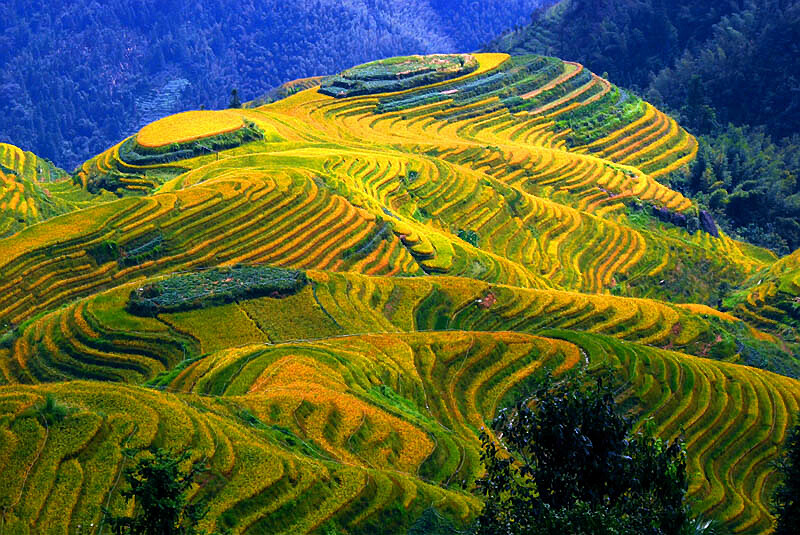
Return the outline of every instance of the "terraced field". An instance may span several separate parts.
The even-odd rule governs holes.
[[[8,144],[0,143],[0,169],[3,173],[15,175],[37,183],[45,183],[54,182],[67,176],[66,172],[56,167],[50,162],[40,158],[28,151],[24,151],[18,147]]]
[[[293,296],[240,299],[236,302],[144,317],[128,312],[129,294],[146,283],[140,281],[103,292],[41,316],[20,328],[11,348],[11,357],[0,378],[8,382],[45,382],[89,377],[104,380],[138,383],[148,381],[176,366],[188,356],[259,343],[275,343],[372,333],[419,332],[448,330],[478,332],[512,331],[534,334],[553,328],[580,330],[659,348],[667,348],[728,361],[740,359],[741,345],[764,351],[766,334],[751,328],[736,317],[699,305],[685,307],[654,301],[549,290],[533,290],[450,277],[398,278],[308,271],[309,284]]]
[[[56,167],[50,162],[12,145],[0,143],[0,237],[8,236],[31,225],[59,215],[67,213],[88,205],[114,198],[109,193],[93,195],[74,183],[66,172]]]
[[[728,364],[677,353],[632,347],[601,336],[588,336],[584,333],[555,332],[547,334],[577,343],[589,354],[591,366],[609,365],[631,384],[622,397],[632,398],[641,408],[642,420],[652,419],[662,437],[682,437],[686,444],[690,477],[689,495],[695,510],[724,521],[742,533],[767,533],[773,529],[767,506],[776,480],[770,464],[786,436],[787,431],[796,421],[800,393],[796,380],[748,367]]]
[[[723,235],[706,213],[662,180],[694,159],[698,143],[669,116],[577,64],[544,57],[480,54],[398,58],[355,67],[337,76],[299,81],[244,109],[189,112],[158,121],[80,166],[73,178],[12,146],[0,146],[0,414],[0,532],[101,533],[104,507],[122,512],[122,448],[153,445],[191,450],[213,467],[195,493],[212,507],[203,527],[243,533],[404,533],[424,515],[437,514],[458,527],[467,527],[482,505],[471,491],[480,472],[478,433],[498,410],[524,397],[544,375],[579,374],[610,367],[620,384],[620,400],[666,438],[684,437],[688,447],[693,511],[724,521],[735,533],[767,533],[771,523],[766,504],[777,480],[771,465],[788,428],[795,423],[800,392],[796,326],[797,253],[783,259]],[[68,411],[63,421],[48,424],[44,414],[47,397]]]
[[[173,144],[181,144],[232,132],[237,130],[243,126],[242,119],[233,112],[199,111],[190,111],[164,118],[148,125],[136,135],[136,141],[139,146],[153,150]]]
[[[176,449],[192,448],[196,458],[206,457],[214,472],[197,492],[212,499],[211,517],[239,532],[261,533],[265,529],[289,533],[308,532],[334,525],[346,526],[352,533],[371,533],[378,526],[391,527],[404,525],[404,516],[419,514],[433,502],[442,511],[466,522],[479,506],[478,501],[463,491],[451,490],[427,483],[393,465],[391,469],[338,461],[289,429],[264,423],[236,399],[217,400],[195,396],[175,396],[127,386],[108,387],[101,383],[75,382],[32,388],[8,387],[0,395],[7,423],[3,431],[4,476],[0,499],[3,503],[5,531],[16,533],[32,530],[47,532],[75,532],[103,524],[102,506],[121,509],[119,473],[128,463],[120,450],[124,447],[144,447],[153,443]],[[45,426],[28,407],[42,402],[47,394],[70,406],[72,413],[56,426]],[[362,455],[391,448],[397,439],[390,432],[359,444]],[[402,510],[386,506],[395,501],[403,506]],[[375,427],[383,423],[376,418]]]
[[[797,320],[800,316],[800,251],[795,252],[781,259],[772,266],[766,274],[760,274],[757,281],[740,293],[731,297],[732,304],[740,315],[755,324],[771,330],[779,330],[794,329],[798,327]]]

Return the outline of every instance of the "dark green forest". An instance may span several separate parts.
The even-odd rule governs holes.
[[[655,105],[671,113],[680,123],[700,138],[701,154],[688,173],[676,173],[669,179],[672,186],[702,202],[728,233],[784,254],[800,246],[800,171],[798,127],[800,116],[800,2],[792,0],[564,0],[555,5],[537,10],[528,25],[499,37],[486,49],[520,53],[541,53],[578,61],[618,84],[631,88]]]
[[[4,0],[0,7],[0,142],[10,142],[50,159],[68,170],[155,119],[186,109],[226,107],[234,87],[243,101],[258,98],[280,83],[303,77],[333,73],[367,61],[401,54],[459,52],[475,50],[507,28],[524,23],[543,0],[411,0],[400,2],[388,0],[279,0],[224,2],[217,0],[122,0],[111,3],[82,0],[51,2],[40,0]]]

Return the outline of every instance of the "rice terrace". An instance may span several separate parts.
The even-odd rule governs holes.
[[[82,164],[73,175],[11,145],[0,145],[0,511],[0,533],[101,533],[107,515],[130,512],[121,475],[132,463],[125,450],[158,446],[208,460],[209,467],[191,493],[210,507],[200,528],[237,533],[406,533],[428,514],[464,530],[483,508],[474,483],[482,474],[480,433],[500,410],[524,398],[546,374],[558,378],[610,370],[619,404],[660,437],[686,444],[690,509],[738,534],[766,534],[771,530],[770,497],[779,481],[774,463],[799,411],[800,252],[784,257],[729,237],[694,200],[670,187],[670,176],[694,161],[698,141],[663,111],[578,64],[544,56],[483,53],[394,57],[288,86],[278,101],[218,111],[191,111],[161,119]],[[50,403],[63,408],[57,421],[37,416]]]

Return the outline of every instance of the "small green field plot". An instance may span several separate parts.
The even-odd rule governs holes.
[[[325,79],[320,88],[320,92],[339,98],[362,95],[399,91],[437,83],[468,74],[478,68],[478,62],[473,55],[431,55],[429,56],[409,56],[377,61],[349,69],[336,76]]]

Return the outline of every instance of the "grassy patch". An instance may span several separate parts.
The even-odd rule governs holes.
[[[173,382],[182,371],[191,364],[203,358],[203,356],[198,356],[183,360],[170,370],[161,372],[155,377],[143,384],[145,386],[157,389],[163,389]]]

